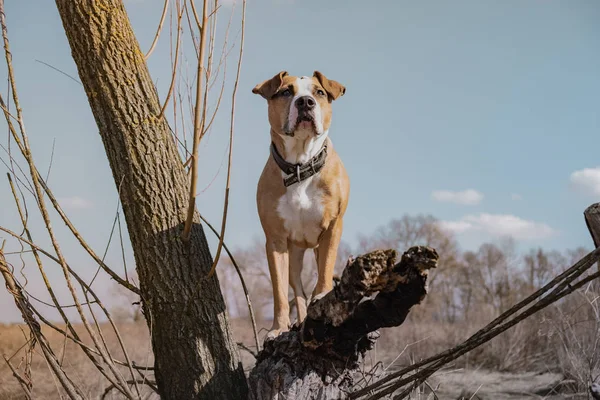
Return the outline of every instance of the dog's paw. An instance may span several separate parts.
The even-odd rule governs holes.
[[[300,327],[304,321],[304,319],[300,320],[299,321],[298,319],[293,322],[291,327],[292,329],[296,329]]]
[[[274,340],[281,332],[281,330],[277,329],[273,330],[270,330],[266,335],[265,340]]]
[[[329,292],[323,292],[312,296],[310,300],[310,304],[311,304],[325,297],[325,295]]]
[[[266,334],[265,340],[272,340],[276,338],[281,334],[285,332],[289,331],[290,327],[288,326],[284,326],[286,327],[272,327],[270,331]]]

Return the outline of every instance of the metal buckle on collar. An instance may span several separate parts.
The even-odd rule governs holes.
[[[301,183],[300,170],[300,164],[296,164],[296,175],[299,183],[300,181]]]

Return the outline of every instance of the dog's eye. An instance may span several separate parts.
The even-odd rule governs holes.
[[[318,91],[317,89],[317,94],[320,96],[325,96],[325,95],[324,91],[319,89]]]
[[[288,97],[291,96],[291,91],[289,89],[285,89],[285,90],[280,92],[279,94],[284,97]]]

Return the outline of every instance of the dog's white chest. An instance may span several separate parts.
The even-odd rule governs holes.
[[[318,186],[318,176],[313,176],[304,181],[292,185],[286,188],[286,192],[280,199],[278,203],[277,211],[284,222],[284,226],[288,233],[290,239],[297,242],[305,243],[310,247],[316,247],[318,243],[318,239],[322,231],[323,213],[324,208],[323,205],[322,193]]]

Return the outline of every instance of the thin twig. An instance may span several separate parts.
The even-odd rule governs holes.
[[[250,317],[254,335],[257,351],[260,351],[260,346],[256,323],[255,316],[253,308],[248,289],[246,285],[244,277],[238,264],[229,249],[223,241],[223,246],[226,252],[231,260],[233,265],[236,270],[241,282],[243,290],[245,295]],[[201,215],[200,216],[201,219],[218,238],[221,239],[217,230]]]
[[[196,23],[200,33],[202,33],[203,29],[203,24],[205,24],[206,20],[205,21],[203,17],[203,21],[201,22],[198,16],[198,14],[196,10],[194,0],[189,0],[195,20]],[[206,7],[206,2],[204,2],[204,7]]]
[[[8,174],[9,183],[11,187],[16,206],[24,228],[24,232],[27,236],[27,239],[15,236],[16,234],[1,227],[0,230],[2,230],[19,240],[19,242],[28,244],[32,250],[37,265],[45,285],[55,307],[58,311],[61,317],[74,338],[82,349],[84,353],[107,379],[113,383],[112,379],[98,363],[92,355],[86,346],[83,345],[76,330],[72,326],[64,311],[64,307],[60,305],[53,289],[46,274],[40,257],[38,252],[43,254],[52,259],[59,264],[61,262],[49,253],[40,248],[34,244],[29,230],[27,226],[26,216],[23,214],[18,197],[11,179],[10,174]],[[30,303],[29,306],[36,315],[41,319],[43,318]]]
[[[45,180],[46,184],[49,180],[49,178],[51,170],[53,163],[55,150],[56,138],[53,139],[51,154],[50,159],[50,160],[46,176]]]
[[[32,392],[32,382],[22,377],[17,371],[6,356],[2,356],[10,369],[13,375],[20,385],[24,393],[26,399],[29,400],[33,399]]]
[[[140,289],[122,278],[108,266],[98,256],[81,235],[64,212],[54,195],[47,185],[46,186],[42,180],[41,182],[45,191],[54,208],[61,217],[64,222],[81,245],[98,265],[113,279],[120,285],[138,295],[141,295]]]
[[[117,224],[120,204],[120,194],[118,197],[117,203],[117,207],[113,221],[111,229],[104,252],[101,259],[103,263],[108,253],[115,229]],[[95,273],[90,282],[89,285],[91,287],[95,281],[101,268],[99,265]]]
[[[145,57],[146,61],[148,59],[154,50],[159,38],[160,34],[162,30],[168,7],[169,3],[169,0],[165,0],[163,9],[157,30],[154,38],[150,48],[146,54]]]
[[[246,345],[241,342],[237,342],[237,344],[238,348],[242,349],[246,351],[252,355],[255,359],[257,356],[257,352],[254,351],[247,347]]]
[[[104,263],[95,253],[83,238],[62,209],[54,195],[42,177],[36,166],[30,162],[31,177],[36,179],[42,187],[48,197],[54,208],[80,244],[88,253],[113,279],[126,288],[139,295],[140,293],[139,289],[123,279]],[[10,132],[19,149],[28,162],[31,157],[28,147],[28,143],[22,141],[6,112],[4,112]],[[34,197],[39,202],[39,197],[32,184],[27,180],[31,187],[31,192]],[[25,135],[24,128],[22,125],[22,120],[18,120],[22,135]],[[0,94],[0,104],[6,104]],[[13,95],[14,99],[18,100],[17,95]],[[9,69],[12,72],[12,63]],[[12,159],[10,152],[6,151]],[[8,46],[8,40],[4,41]],[[20,116],[20,110],[17,106],[19,113]]]
[[[60,69],[49,64],[43,61],[39,60],[36,59],[35,61],[44,65],[66,76],[80,85],[82,85],[82,83],[77,79],[71,75],[65,72]]]
[[[196,57],[198,57],[198,49],[196,41],[196,38],[194,34],[194,30],[192,26],[191,21],[189,14],[189,12],[187,6],[187,2],[188,1],[184,2],[184,9],[188,23],[189,31],[190,29],[190,34],[195,52],[196,52]]]
[[[12,295],[17,306],[21,312],[24,320],[27,324],[38,342],[53,373],[58,378],[67,394],[72,399],[82,399],[85,397],[80,390],[73,383],[59,366],[58,361],[53,353],[47,340],[42,333],[39,325],[35,319],[27,300],[23,295],[21,288],[15,280],[5,259],[1,249],[0,250],[0,272],[4,279],[8,291]],[[3,0],[0,0],[0,18],[4,18]]]
[[[177,33],[175,53],[173,65],[173,69],[169,89],[164,103],[162,107],[158,117],[159,119],[163,117],[166,108],[172,95],[175,84],[177,73],[177,68],[180,50],[179,51],[181,40],[181,33],[182,29],[181,22],[183,13],[183,9],[179,6],[179,0],[176,1],[177,7]]]
[[[222,65],[223,67],[223,75],[221,81],[221,86],[218,98],[213,112],[211,117],[209,121],[206,125],[204,131],[202,135],[206,134],[210,129],[215,119],[219,109],[224,92],[226,80],[227,72],[227,47],[231,25],[233,17],[233,9],[229,18],[229,19],[225,34],[224,40],[221,52],[221,56],[219,60],[216,71],[215,78],[212,85],[210,85],[210,89],[215,82],[216,82],[216,78],[219,76]]]
[[[246,0],[243,0],[242,13],[242,31],[240,45],[240,49],[237,70],[232,97],[232,102],[230,126],[229,151],[228,166],[223,213],[220,238],[213,264],[208,276],[212,276],[218,263],[223,245],[227,219],[229,199],[232,159],[235,112],[237,90],[241,69],[243,54],[245,30],[245,22]]]
[[[154,391],[158,394],[158,390],[156,386],[156,382],[143,379],[134,379],[126,381],[129,384],[135,384],[140,383],[144,384],[148,386]],[[115,387],[114,385],[111,385],[106,388],[101,397],[102,400],[104,400],[106,397]]]
[[[69,229],[82,246],[88,253],[116,282],[133,292],[139,295],[141,291],[130,283],[124,280],[101,260],[94,251],[83,238],[79,232],[72,223],[61,207],[53,193],[43,179],[37,168],[33,165],[32,179],[34,176],[41,185],[53,206]],[[5,113],[6,119],[13,138],[18,145],[19,149],[26,159],[31,156],[23,142],[22,142],[9,118]],[[31,183],[31,192],[34,197],[39,202],[37,194]],[[0,96],[0,104],[4,104],[1,94]]]
[[[95,354],[99,356],[100,354],[97,350],[90,347],[76,338],[71,335],[66,331],[58,327],[50,321],[45,318],[38,310],[31,305],[31,308],[35,315],[47,326],[60,334],[64,336],[69,340],[88,351]],[[131,368],[148,371],[153,371],[155,367],[147,366],[140,366],[135,364],[137,363],[133,362],[130,365],[133,367]],[[128,363],[113,358],[113,362],[122,366],[128,366]]]
[[[125,247],[122,232],[120,214],[118,211],[117,215],[118,225],[118,230],[120,243],[122,258],[124,269],[125,279],[128,283],[129,281],[127,263],[125,253]]]
[[[96,299],[95,303],[102,309],[115,333],[117,340],[125,358],[127,366],[134,384],[134,388],[139,399],[140,395],[141,396],[139,387],[135,378],[134,371],[132,367],[132,363],[119,331],[108,311],[94,294],[93,295]],[[105,349],[106,353],[110,355],[110,350],[107,344],[103,333],[88,297],[88,292],[92,293],[90,288],[82,285],[84,295],[88,304],[88,308],[92,316],[99,335]],[[110,356],[111,360],[112,363],[112,356]]]

